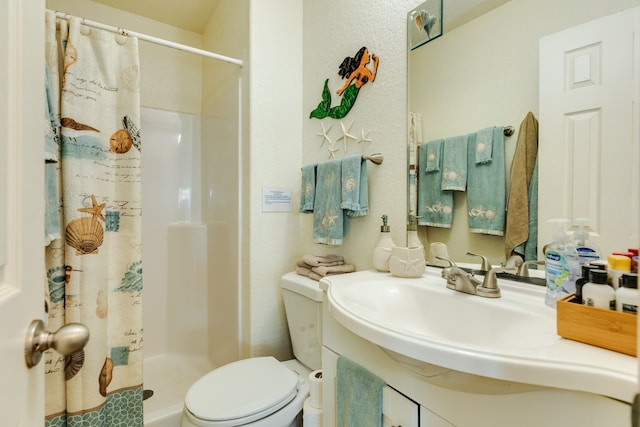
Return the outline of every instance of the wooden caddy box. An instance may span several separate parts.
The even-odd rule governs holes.
[[[557,334],[565,338],[604,348],[636,357],[637,351],[637,315],[581,305],[575,302],[575,294],[570,294],[557,302]]]

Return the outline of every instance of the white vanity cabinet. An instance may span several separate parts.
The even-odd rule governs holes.
[[[383,380],[389,386],[385,390],[383,409],[384,426],[455,427],[582,427],[625,426],[630,425],[631,408],[629,403],[592,393],[518,383],[469,374],[433,365],[427,368],[412,365],[395,354],[353,333],[335,320],[329,311],[325,295],[323,318],[323,345],[322,354],[323,376],[323,427],[338,427],[335,422],[335,390],[336,364],[339,356],[343,356],[365,368]]]
[[[389,386],[384,386],[383,392],[382,427],[419,427],[419,405],[415,402],[408,398]]]
[[[456,427],[433,412],[423,406],[420,406],[419,417],[419,427]]]

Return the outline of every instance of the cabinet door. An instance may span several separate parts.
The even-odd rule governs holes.
[[[383,389],[383,417],[382,427],[419,427],[418,420],[419,411],[418,404],[395,390],[387,385]]]
[[[419,427],[455,427],[455,425],[447,421],[428,409],[423,406],[420,406],[420,422]]]

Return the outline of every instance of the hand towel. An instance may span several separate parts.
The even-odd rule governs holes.
[[[381,425],[382,411],[382,390],[386,383],[374,374],[343,356],[338,356],[336,378],[336,422],[339,427],[369,427]]]
[[[315,195],[316,191],[316,164],[310,164],[302,167],[301,172],[301,191],[299,212],[304,213],[312,213],[314,208]]]
[[[323,266],[313,267],[312,270],[315,273],[323,277],[326,276],[331,275],[348,273],[355,272],[355,266],[350,264],[342,264],[344,265],[330,266]]]
[[[450,228],[453,220],[453,193],[450,191],[441,191],[442,173],[439,163],[437,166],[437,171],[428,172],[427,169],[428,158],[430,154],[435,154],[440,160],[443,140],[434,140],[424,144],[420,144],[418,156],[419,160],[418,171],[418,224],[439,227]]]
[[[346,210],[346,216],[351,217],[367,216],[369,212],[368,199],[368,183],[366,161],[360,156],[351,156],[341,160],[341,169],[342,195],[341,208]]]
[[[468,135],[463,135],[444,139],[442,150],[442,181],[441,190],[465,191],[467,182],[467,145]]]
[[[312,271],[311,269],[307,267],[297,266],[296,268],[296,272],[298,275],[307,276],[307,278]]]
[[[425,155],[425,166],[423,170],[427,172],[439,172],[440,170],[441,159],[442,151],[442,140],[437,140],[435,141],[430,141],[433,145],[428,144],[424,146],[426,150]],[[419,147],[423,147],[422,143]]]
[[[485,130],[469,135],[468,152],[467,200],[469,232],[503,236],[504,231],[506,200],[506,180],[504,150],[504,136],[502,127],[493,127],[493,137],[491,142],[492,150],[491,160],[483,163],[478,163],[476,159],[476,139],[479,133],[483,133]]]
[[[334,255],[319,256],[317,255],[304,255],[301,259],[298,264],[300,267],[300,261],[307,265],[311,267],[324,266],[331,266],[344,264],[344,259],[342,256]]]
[[[524,243],[529,239],[529,193],[537,157],[538,145],[538,122],[533,113],[529,112],[520,125],[517,142],[510,170],[510,188],[507,205],[505,237],[505,256],[508,260],[514,251],[520,255],[524,255]]]
[[[492,161],[493,146],[494,140],[494,133],[495,127],[487,127],[477,132],[474,145],[475,153],[475,164],[484,164]]]
[[[524,260],[534,260],[538,259],[538,248],[537,244],[538,238],[538,163],[536,158],[536,160],[529,190],[529,229],[528,238],[524,245]]]
[[[313,218],[313,238],[315,243],[334,245],[341,245],[344,232],[344,212],[341,206],[342,192],[342,160],[331,160],[317,165],[316,186],[316,191]]]

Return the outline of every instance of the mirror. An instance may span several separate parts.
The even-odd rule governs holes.
[[[506,178],[509,187],[509,172],[518,136],[519,127],[529,110],[539,119],[539,42],[540,38],[594,19],[639,5],[640,0],[618,0],[605,2],[592,0],[543,0],[479,1],[444,0],[443,9],[444,22],[442,36],[413,50],[408,49],[408,111],[418,113],[421,119],[422,142],[472,133],[489,126],[512,126],[516,132],[505,140]],[[467,251],[483,254],[494,264],[505,262],[504,237],[470,233],[467,223],[466,193],[455,192],[452,228],[418,227],[419,236],[425,247],[432,242],[443,242],[447,244],[451,258],[457,261],[478,263],[480,259],[466,255]],[[453,13],[464,2],[470,9]],[[539,192],[551,191],[540,187]]]

